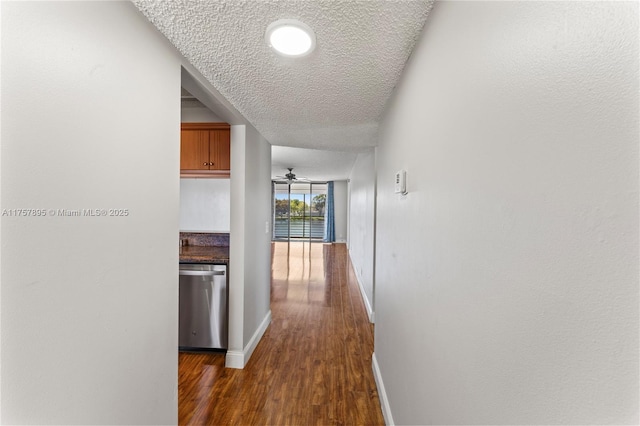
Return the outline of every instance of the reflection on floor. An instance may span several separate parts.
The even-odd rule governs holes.
[[[373,349],[373,326],[369,323],[345,245],[301,242],[278,242],[272,244],[272,277],[271,300],[272,322],[244,370],[224,369],[224,355],[181,353],[179,359],[179,424],[252,425],[369,425],[384,424],[371,369],[371,356]]]

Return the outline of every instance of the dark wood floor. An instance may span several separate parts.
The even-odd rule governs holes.
[[[373,349],[373,326],[369,323],[353,271],[344,244],[293,243],[273,243],[273,260],[271,298],[272,322],[244,370],[224,369],[224,354],[179,353],[179,424],[236,425],[384,425],[371,367],[371,356]]]

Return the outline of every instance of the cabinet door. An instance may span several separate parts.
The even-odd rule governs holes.
[[[212,164],[209,170],[230,170],[230,129],[218,129],[209,131],[209,157]]]
[[[181,130],[181,145],[180,170],[209,170],[209,130]]]

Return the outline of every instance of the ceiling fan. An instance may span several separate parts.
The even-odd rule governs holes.
[[[288,173],[287,173],[283,176],[276,176],[276,179],[280,179],[285,180],[287,181],[289,185],[296,182],[308,182],[310,181],[306,178],[302,177],[296,177],[296,176],[293,172],[293,168],[286,168],[288,169]]]

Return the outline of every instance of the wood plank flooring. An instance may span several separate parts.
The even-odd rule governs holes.
[[[371,355],[373,351],[373,326],[369,323],[353,270],[344,244],[330,244],[293,242],[289,243],[272,243],[272,278],[271,299],[272,321],[244,370],[224,369],[224,354],[179,353],[179,424],[238,425],[384,425],[371,367]]]

